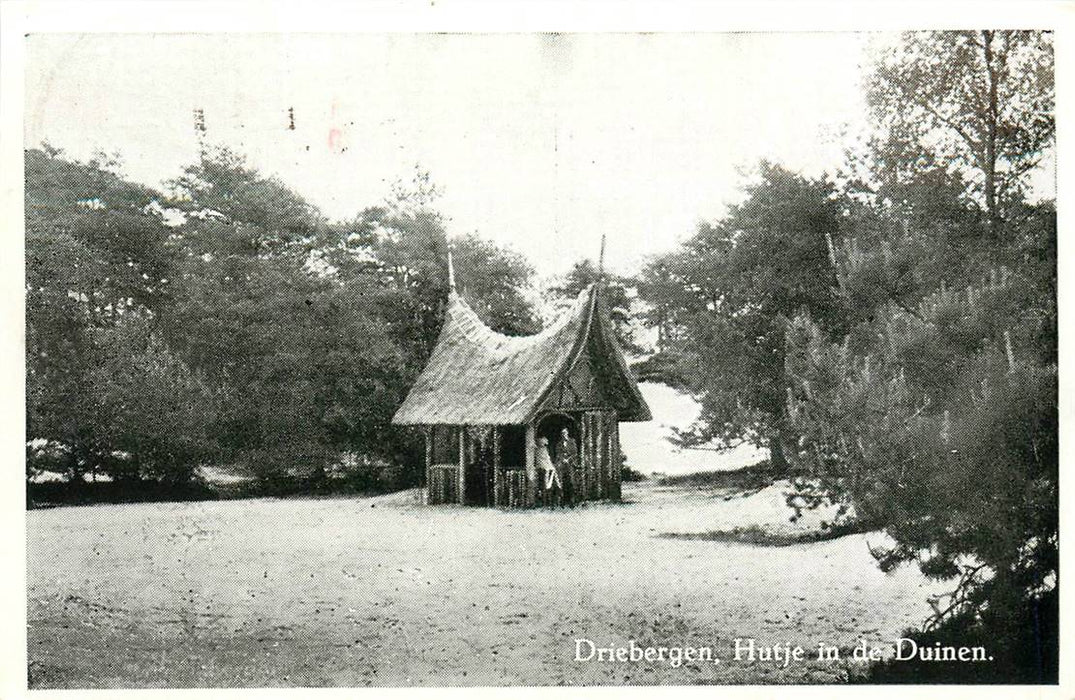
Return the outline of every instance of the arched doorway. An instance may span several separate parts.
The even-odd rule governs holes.
[[[577,419],[569,414],[560,412],[555,412],[547,415],[540,419],[536,432],[536,437],[547,437],[551,457],[555,462],[558,456],[556,451],[561,438],[562,429],[566,428],[575,445],[579,446],[579,428]]]

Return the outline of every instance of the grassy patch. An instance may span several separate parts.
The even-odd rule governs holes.
[[[762,488],[769,485],[778,479],[787,477],[787,473],[778,473],[773,469],[768,459],[753,465],[736,470],[695,472],[687,474],[660,477],[658,484],[662,486],[670,486],[694,488],[731,489],[754,490]]]
[[[834,539],[851,534],[869,531],[871,529],[866,523],[851,522],[818,530],[805,530],[801,532],[773,532],[755,525],[724,530],[695,533],[660,533],[659,537],[669,539],[741,543],[770,547],[782,547]]]

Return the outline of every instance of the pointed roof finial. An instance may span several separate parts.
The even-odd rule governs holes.
[[[598,265],[598,277],[603,279],[604,273],[604,261],[606,238],[605,233],[602,232]]]
[[[454,270],[451,247],[449,245],[448,250],[448,277],[449,289],[453,294],[456,290],[456,287]]]

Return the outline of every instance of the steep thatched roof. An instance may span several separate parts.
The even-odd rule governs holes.
[[[530,421],[551,389],[588,352],[590,362],[598,364],[609,395],[622,421],[645,421],[651,418],[649,410],[624,359],[613,332],[598,284],[584,290],[568,312],[537,335],[515,337],[499,334],[486,326],[462,297],[453,291],[440,337],[428,363],[393,419],[393,423],[401,425],[496,425],[523,424]]]

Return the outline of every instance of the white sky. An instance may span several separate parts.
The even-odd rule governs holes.
[[[44,139],[82,160],[96,150],[121,152],[126,176],[158,187],[197,157],[193,109],[204,109],[208,140],[242,152],[263,172],[275,174],[332,218],[347,217],[384,199],[396,178],[409,179],[418,162],[444,192],[439,208],[450,218],[449,235],[473,231],[524,253],[542,275],[559,274],[579,257],[596,257],[602,232],[608,235],[607,266],[629,272],[647,255],[666,250],[738,198],[740,170],[766,157],[813,175],[842,161],[841,128],[864,129],[865,108],[860,83],[869,35],[849,33],[666,34],[112,35],[34,35],[28,40],[25,143],[34,147]],[[296,130],[288,130],[287,108],[294,108]]]

